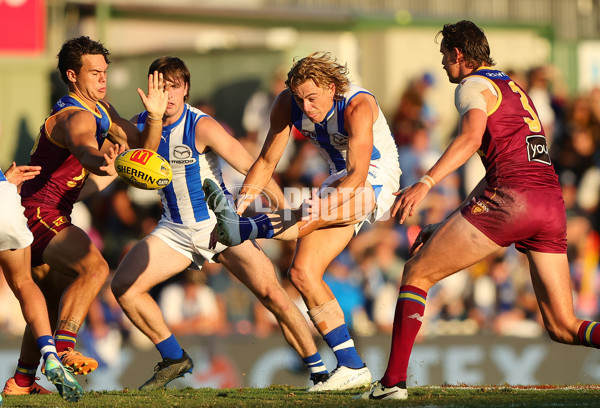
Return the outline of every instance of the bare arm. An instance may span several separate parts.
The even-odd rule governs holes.
[[[96,139],[96,123],[95,118],[91,112],[82,110],[73,110],[60,115],[51,131],[52,138],[58,142],[63,143],[78,160],[84,168],[92,173],[104,176],[116,174],[113,163],[105,159],[105,155],[98,149],[98,142]]]
[[[290,130],[291,108],[291,96],[289,90],[283,90],[274,103],[270,117],[270,127],[263,147],[259,156],[248,171],[242,187],[239,194],[237,210],[241,215],[247,207],[262,192],[264,188],[269,182],[277,165],[283,154],[289,139]],[[269,189],[273,188],[274,183],[270,185]]]
[[[196,126],[196,147],[201,151],[208,147],[221,157],[236,170],[243,175],[247,175],[254,162],[253,158],[237,139],[228,134],[219,123],[212,118],[206,117],[199,120]],[[285,201],[282,191],[274,180],[270,179],[266,185],[264,192],[269,198],[274,207],[283,209]]]
[[[87,178],[81,190],[77,201],[82,201],[103,190],[117,178],[116,172],[114,175],[101,176],[96,174],[90,174]],[[101,152],[107,156],[113,161],[119,153],[123,151],[124,146],[120,147],[109,142],[105,142],[102,147]]]
[[[431,177],[436,183],[441,180],[464,164],[480,147],[487,122],[487,113],[479,109],[471,109],[462,116],[460,123],[460,132],[444,152],[440,158],[436,163],[426,174]],[[392,209],[392,216],[400,210],[400,223],[403,223],[408,216],[412,216],[417,208],[429,191],[430,187],[422,182],[418,182],[397,193],[398,197]]]
[[[375,120],[375,110],[377,106],[373,97],[365,94],[359,94],[350,103],[344,114],[345,122],[345,127],[349,134],[348,141],[348,148],[346,162],[346,169],[347,173],[345,177],[341,178],[339,184],[335,187],[343,194],[338,194],[334,201],[328,201],[328,205],[330,209],[336,208],[356,195],[361,187],[365,187],[373,148],[373,124]]]

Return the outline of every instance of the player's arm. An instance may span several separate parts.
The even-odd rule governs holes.
[[[156,72],[148,76],[148,94],[146,95],[141,89],[137,89],[145,109],[149,113],[145,123],[144,129],[140,132],[135,125],[120,116],[114,107],[108,103],[103,101],[113,122],[109,131],[109,137],[114,143],[127,145],[130,148],[144,148],[153,150],[157,150],[160,143],[160,139],[162,130],[162,119],[168,103],[168,93],[164,88],[163,75]]]
[[[245,210],[263,190],[267,185],[273,174],[277,165],[283,154],[289,139],[290,133],[291,103],[293,103],[290,92],[286,89],[280,93],[275,101],[271,111],[270,120],[270,127],[263,146],[259,156],[254,162],[247,174],[239,193],[237,208],[238,213],[242,214]]]
[[[79,194],[77,201],[82,201],[105,189],[107,187],[117,178],[117,174],[103,176],[91,173],[87,178]],[[122,152],[124,148],[120,148],[108,141],[105,141],[101,149],[102,153],[107,155],[114,160],[120,151]]]
[[[359,94],[352,99],[344,114],[345,126],[348,133],[348,148],[346,160],[346,169],[347,173],[335,187],[342,193],[336,196],[333,201],[328,201],[330,209],[336,208],[353,197],[360,192],[361,188],[366,186],[368,173],[373,147],[373,136],[374,110],[376,106],[374,98],[366,94]]]
[[[425,197],[432,186],[460,167],[480,148],[487,123],[487,109],[495,103],[496,97],[487,88],[483,89],[476,84],[466,86],[458,85],[456,93],[455,102],[461,116],[459,124],[459,133],[446,149],[438,161],[426,172],[426,176],[432,179],[428,182],[418,182],[398,192],[398,197],[392,209],[392,216],[400,211],[400,223],[403,223],[406,218],[413,215],[417,207]],[[466,85],[472,81],[465,81]]]
[[[247,175],[254,162],[253,158],[250,154],[237,139],[227,133],[221,125],[217,121],[210,117],[203,117],[198,122],[196,126],[196,146],[201,152],[206,147],[210,148],[242,175]],[[266,185],[264,192],[274,205],[278,208],[283,208],[285,204],[283,193],[280,188],[274,180],[270,179]]]
[[[65,145],[68,149],[78,160],[82,166],[93,174],[103,175],[114,175],[116,172],[113,165],[114,159],[111,161],[110,157],[105,156],[98,148],[98,142],[96,139],[96,121],[94,116],[91,112],[82,110],[70,110],[59,117],[51,132],[51,137],[56,141]]]

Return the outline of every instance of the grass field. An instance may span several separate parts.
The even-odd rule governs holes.
[[[483,386],[479,387],[417,387],[409,388],[409,399],[405,401],[365,401],[352,399],[359,392],[353,391],[322,393],[307,393],[304,389],[284,386],[266,388],[244,388],[223,390],[209,389],[158,390],[150,393],[130,390],[103,392],[88,392],[80,402],[75,404],[64,402],[58,395],[10,396],[4,398],[4,407],[109,407],[113,408],[130,407],[176,407],[180,408],[205,407],[254,407],[258,408],[277,407],[433,407],[484,407],[488,408],[509,407],[545,408],[550,407],[600,407],[600,387],[595,386],[565,387],[548,386],[544,387]]]

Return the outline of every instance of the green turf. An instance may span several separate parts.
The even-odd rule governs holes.
[[[506,386],[488,387],[417,387],[409,388],[409,399],[405,401],[364,401],[351,399],[359,392],[353,391],[318,393],[309,393],[299,388],[283,386],[266,388],[244,388],[223,390],[207,389],[161,390],[151,392],[130,391],[88,392],[79,403],[66,403],[58,395],[8,396],[4,397],[4,407],[108,407],[112,408],[131,407],[182,407],[254,407],[258,408],[277,407],[385,407],[393,406],[406,407],[484,407],[489,408],[502,407],[553,408],[572,407],[600,407],[600,388],[592,387],[573,387],[542,389],[523,389]]]

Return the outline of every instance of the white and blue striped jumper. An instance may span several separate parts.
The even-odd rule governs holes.
[[[198,152],[195,142],[197,120],[209,116],[200,110],[185,103],[183,113],[177,121],[167,126],[163,127],[160,144],[157,152],[171,164],[173,172],[172,182],[164,188],[158,191],[163,205],[163,213],[162,218],[173,223],[189,225],[215,217],[207,205],[202,187],[204,179],[208,178],[212,179],[226,191],[222,178],[219,157],[210,147],[203,153]],[[138,116],[137,127],[142,131],[148,112],[144,112]]]
[[[332,108],[321,123],[313,123],[304,113],[293,99],[291,103],[292,109],[292,123],[313,145],[317,147],[330,166],[330,174],[334,174],[346,169],[346,165],[348,146],[348,132],[345,127],[344,113],[353,98],[362,93],[372,95],[369,91],[351,83],[349,90],[343,96],[342,100],[334,100]],[[396,145],[386,120],[379,106],[379,112],[378,117],[373,125],[373,149],[371,155],[371,167],[394,169],[399,168],[398,155]]]

